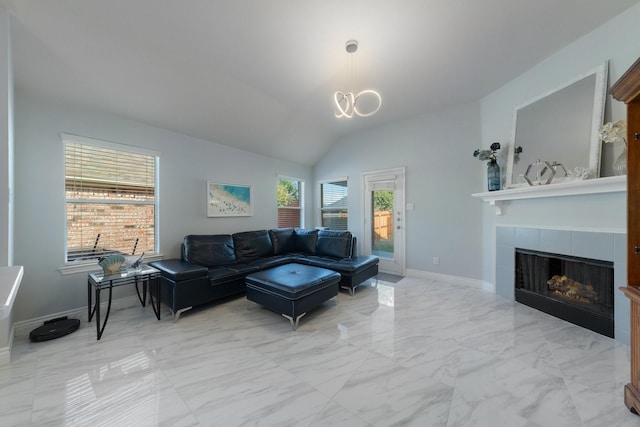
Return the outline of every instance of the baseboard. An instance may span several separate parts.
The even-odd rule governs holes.
[[[438,281],[456,285],[476,288],[486,290],[493,292],[493,287],[491,286],[487,289],[487,284],[481,280],[449,275],[414,269],[406,269],[406,276]]]
[[[495,283],[490,282],[482,281],[482,289],[488,292],[496,294]]]
[[[10,364],[11,358],[11,349],[13,344],[15,333],[15,325],[11,325],[11,327],[8,335],[8,339],[7,346],[0,349],[0,367]]]
[[[72,318],[78,318],[83,322],[87,322],[88,312],[87,306],[78,308],[50,314],[36,318],[18,322],[14,324],[16,336],[27,337],[31,330],[43,325],[45,321],[66,316]],[[133,295],[112,300],[112,309],[122,309],[131,307],[140,304],[137,295]],[[106,302],[101,304],[101,311],[106,310],[107,304]]]
[[[6,366],[10,364],[10,356],[11,352],[10,347],[3,347],[5,348],[0,348],[0,368],[4,366]]]

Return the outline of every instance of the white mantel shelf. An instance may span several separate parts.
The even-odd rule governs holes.
[[[608,193],[622,192],[626,192],[627,188],[627,181],[626,176],[618,176],[568,182],[518,188],[472,194],[473,197],[480,198],[496,208],[496,215],[501,215],[502,211],[501,202],[535,198],[569,196]]]

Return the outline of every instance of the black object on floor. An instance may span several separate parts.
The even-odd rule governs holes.
[[[58,318],[47,321],[44,322],[44,325],[35,329],[30,332],[29,337],[32,342],[38,342],[45,341],[61,337],[69,334],[80,328],[80,319],[68,319],[65,315],[65,317]]]

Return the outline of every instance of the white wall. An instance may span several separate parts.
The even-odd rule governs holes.
[[[0,7],[0,58],[4,59],[0,63],[0,167],[0,266],[12,265],[13,259],[13,188],[14,184],[13,177],[13,167],[12,163],[13,155],[13,81],[10,28],[10,19],[7,11]]]
[[[64,159],[60,133],[65,132],[161,151],[160,166],[160,249],[166,258],[178,257],[181,240],[187,234],[229,233],[276,227],[276,174],[300,178],[311,184],[311,168],[231,148],[218,144],[193,138],[98,112],[62,104],[58,101],[18,89],[16,93],[15,154],[16,207],[15,230],[15,262],[25,266],[24,279],[16,302],[15,321],[31,319],[86,306],[86,272],[63,276],[57,269],[63,265],[65,244]],[[253,185],[254,216],[239,218],[207,218],[206,213],[206,180]],[[307,185],[306,200],[312,200],[312,185]],[[312,212],[310,208],[306,220],[307,225],[312,225]],[[132,291],[121,289],[118,296],[128,295]]]
[[[595,229],[620,232],[626,229],[626,194],[615,194],[520,201],[507,203],[504,216],[497,217],[494,209],[478,199],[472,198],[470,194],[486,191],[486,165],[472,158],[471,154],[474,148],[487,148],[492,142],[511,143],[514,109],[554,88],[559,87],[605,61],[609,60],[609,79],[612,83],[634,62],[638,54],[636,40],[640,40],[640,29],[636,24],[640,19],[640,4],[572,44],[480,101],[478,107],[474,104],[456,107],[395,123],[341,139],[321,162],[314,167],[315,180],[349,176],[349,229],[362,234],[363,203],[362,199],[361,174],[366,171],[402,166],[407,166],[406,202],[415,204],[415,211],[407,213],[407,268],[481,280],[490,288],[495,282],[495,227],[499,224]],[[602,171],[610,176],[611,165],[622,147],[604,146]],[[608,98],[605,121],[624,118],[624,106]],[[434,256],[440,257],[440,265],[432,265],[431,261]],[[502,161],[502,173],[507,168]]]
[[[640,5],[637,5],[568,46],[519,77],[488,96],[481,101],[483,146],[489,144],[491,140],[511,141],[514,109],[544,93],[562,85],[605,61],[609,61],[609,87],[640,55],[637,42],[640,38],[640,28],[637,24],[640,19]],[[495,225],[512,225],[568,228],[622,232],[626,231],[626,193],[512,201],[506,207],[504,216],[496,216],[493,207],[485,206],[483,214],[483,250],[484,254],[483,277],[486,282],[495,283]],[[625,105],[608,97],[604,121],[625,119]],[[611,165],[622,147],[613,147],[607,144],[603,149],[602,171],[604,175],[610,175]]]
[[[414,203],[415,211],[406,211],[406,268],[474,279],[481,279],[482,253],[482,205],[469,195],[486,187],[486,177],[481,176],[479,171],[484,168],[486,175],[486,166],[472,156],[473,150],[479,147],[480,123],[480,111],[477,103],[456,107],[394,123],[341,139],[314,168],[315,180],[320,180],[348,176],[349,194],[349,229],[362,236],[363,214],[362,172],[406,166],[406,203]],[[432,265],[433,256],[440,258],[440,265]]]
[[[13,162],[14,154],[13,127],[13,79],[10,28],[10,20],[8,12],[0,7],[0,58],[7,59],[0,62],[0,266],[13,266],[13,230],[14,202],[13,198],[14,184]],[[13,284],[6,280],[0,283],[0,293],[3,297],[0,301],[2,307],[9,300],[9,306],[0,308],[0,366],[9,362],[9,351],[12,345],[13,339],[14,305],[11,299],[5,299],[13,290]]]

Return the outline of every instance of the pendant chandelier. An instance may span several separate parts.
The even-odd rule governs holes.
[[[355,116],[368,117],[378,112],[381,106],[381,96],[376,90],[367,89],[357,93],[336,91],[334,94],[334,101],[336,109],[335,116],[338,118],[351,118]],[[353,54],[358,50],[358,42],[355,40],[350,40],[346,42],[346,51],[350,56],[350,68],[351,80],[353,80]],[[361,111],[363,102],[372,105],[364,105],[369,107],[374,106],[370,111]],[[360,99],[363,101],[359,103]]]

